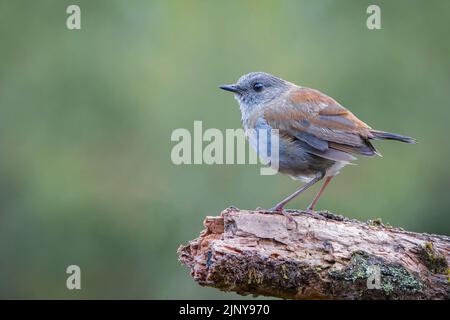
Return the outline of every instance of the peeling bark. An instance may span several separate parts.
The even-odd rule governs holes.
[[[250,211],[228,208],[216,217],[207,216],[204,222],[205,228],[198,237],[178,249],[180,261],[190,268],[192,276],[200,285],[214,287],[224,291],[232,291],[242,294],[264,295],[288,299],[450,299],[449,277],[450,237],[410,232],[387,226],[378,221],[360,222],[326,212],[307,213],[299,211],[291,211],[298,226],[279,213],[260,211]]]

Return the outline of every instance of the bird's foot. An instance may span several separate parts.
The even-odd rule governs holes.
[[[301,211],[304,213],[309,214],[313,215],[312,214],[316,213],[316,211],[312,209],[308,208],[304,210]]]
[[[269,211],[274,212],[283,213],[284,209],[283,211],[283,207],[280,206],[276,206],[268,210]]]
[[[316,212],[314,209],[314,208],[313,204],[311,204],[306,208],[307,209],[302,211],[309,214],[312,214]]]
[[[295,225],[295,229],[298,230],[298,224],[296,220],[292,217],[292,215],[285,210],[283,209],[285,208],[277,206],[268,210],[270,211],[280,213],[286,217],[290,223],[294,223]]]

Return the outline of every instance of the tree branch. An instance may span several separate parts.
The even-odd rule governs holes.
[[[272,212],[239,210],[235,208],[228,208],[217,217],[206,217],[204,224],[206,228],[199,237],[178,249],[180,261],[190,268],[192,277],[201,285],[244,294],[264,295],[289,299],[450,299],[449,281],[450,237],[409,232],[384,225],[379,221],[360,222],[326,212],[308,213],[291,210],[298,227],[282,215]]]

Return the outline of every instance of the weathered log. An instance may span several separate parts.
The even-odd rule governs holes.
[[[178,249],[180,261],[190,268],[192,276],[200,285],[214,287],[224,291],[232,291],[242,294],[264,295],[289,299],[450,299],[449,279],[450,237],[410,232],[384,225],[379,221],[360,222],[327,212],[308,213],[299,211],[290,211],[297,223],[292,223],[284,216],[273,212],[241,210],[229,207],[216,217],[207,216],[204,222],[205,229],[199,237]]]

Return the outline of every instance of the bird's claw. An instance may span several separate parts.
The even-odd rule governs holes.
[[[275,208],[271,208],[270,211],[280,213],[285,216],[288,220],[288,222],[296,224],[295,225],[297,231],[298,229],[298,225],[297,221],[293,218],[291,214],[290,214],[281,207],[273,207]]]
[[[295,229],[298,230],[298,225],[297,221],[293,218],[291,214],[288,213],[283,210],[280,212],[287,218],[290,223],[294,223],[295,225]]]
[[[274,207],[268,210],[268,211],[281,213],[285,214],[283,213],[284,211],[282,207],[281,207]]]
[[[316,211],[308,207],[307,209],[301,211],[308,214],[314,214]]]

